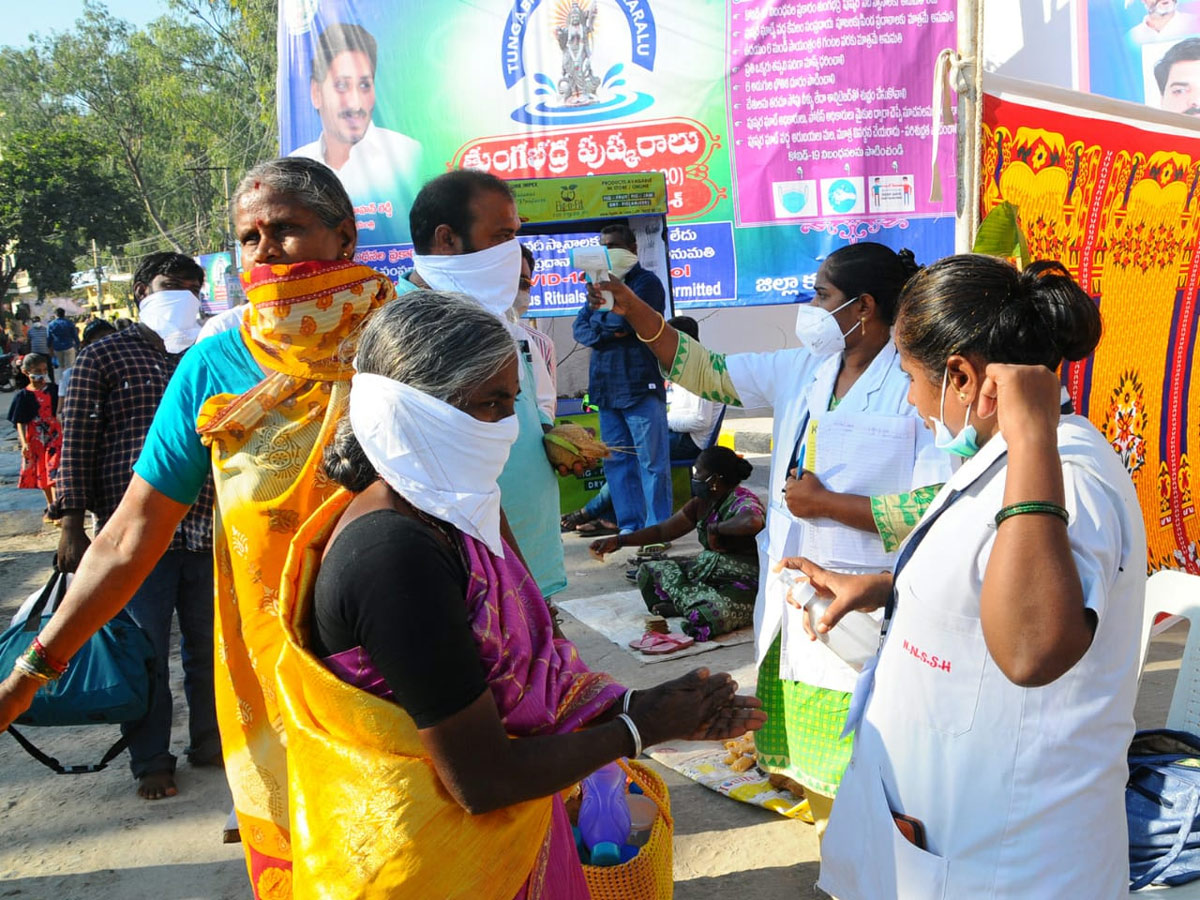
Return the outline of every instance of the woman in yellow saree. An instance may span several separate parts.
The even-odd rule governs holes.
[[[163,552],[211,468],[215,476],[216,690],[223,750],[255,898],[281,900],[291,895],[291,842],[288,823],[286,763],[275,684],[275,666],[283,640],[276,593],[289,545],[299,526],[336,490],[318,465],[348,396],[352,348],[346,343],[366,317],[396,295],[386,276],[352,262],[357,237],[352,204],[334,173],[317,162],[290,157],[261,164],[248,171],[234,195],[234,220],[246,271],[243,278],[251,305],[241,329],[216,335],[189,349],[168,387],[122,503],[89,549],[58,612],[39,637],[48,659],[65,660],[124,605]],[[0,731],[28,706],[40,682],[16,672],[0,685]]]
[[[503,322],[466,297],[417,290],[377,313],[361,335],[347,414],[325,456],[328,475],[348,489],[331,498],[299,529],[278,596],[288,640],[278,663],[279,704],[286,729],[296,897],[330,900],[401,897],[478,900],[585,900],[589,896],[560,792],[603,765],[667,738],[726,738],[760,726],[764,720],[753,697],[738,697],[730,676],[701,670],[647,690],[628,693],[606,675],[589,671],[570,642],[554,636],[550,614],[526,566],[500,536],[499,476],[516,433],[517,354]]]

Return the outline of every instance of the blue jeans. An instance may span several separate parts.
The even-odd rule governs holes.
[[[149,636],[157,656],[155,690],[151,708],[143,721],[122,725],[122,733],[129,736],[130,764],[134,777],[174,771],[176,757],[169,752],[173,712],[168,665],[172,616],[178,614],[185,694],[189,711],[189,745],[185,751],[193,763],[219,759],[220,749],[213,680],[214,662],[214,621],[213,554],[177,549],[166,552],[125,608]]]
[[[684,463],[693,463],[701,451],[694,442],[689,433],[670,431],[669,436],[670,458],[673,466]],[[611,488],[606,480],[595,496],[584,506],[584,512],[589,520],[602,519],[612,521],[615,517]]]
[[[606,478],[611,488],[617,523],[621,532],[626,533],[653,525],[670,517],[672,510],[672,494],[669,443],[665,398],[650,392],[632,406],[620,409],[600,408],[599,419],[602,439],[611,446],[618,449],[604,464]]]

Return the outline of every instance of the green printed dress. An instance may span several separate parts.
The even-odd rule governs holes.
[[[642,563],[638,570],[638,585],[648,609],[664,604],[674,607],[675,613],[684,617],[683,631],[701,641],[744,627],[752,623],[759,573],[758,555],[753,538],[725,539],[733,545],[730,552],[715,551],[709,545],[708,528],[711,524],[725,522],[748,510],[765,518],[765,508],[755,492],[740,486],[732,491],[719,506],[697,523],[698,538],[704,549],[694,561],[666,560]]]

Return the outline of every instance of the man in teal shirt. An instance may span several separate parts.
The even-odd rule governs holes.
[[[420,190],[409,214],[414,248],[414,271],[397,288],[402,292],[414,286],[469,295],[502,319],[517,296],[521,255],[515,236],[520,224],[512,194],[505,182],[489,174],[462,169],[434,178]],[[542,434],[554,424],[539,408],[529,346],[521,334],[515,336],[520,350],[521,382],[515,410],[521,429],[499,480],[503,511],[522,554],[544,598],[563,590],[567,585],[560,526],[558,480],[545,452]]]

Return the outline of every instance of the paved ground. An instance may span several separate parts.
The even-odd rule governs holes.
[[[179,766],[180,796],[153,804],[137,799],[123,758],[102,774],[56,777],[28,757],[9,737],[0,737],[0,895],[25,900],[142,900],[229,900],[246,897],[246,880],[238,847],[220,844],[220,832],[230,802],[221,773]],[[676,822],[676,898],[690,900],[743,896],[764,900],[808,900],[825,896],[816,890],[817,847],[811,826],[729,800],[659,767],[670,786]],[[5,622],[23,598],[42,584],[49,567],[58,532],[41,529],[39,504],[37,521],[28,518],[28,501],[13,488],[11,427],[0,422],[0,541],[0,622]],[[563,628],[592,666],[612,673],[631,687],[647,687],[700,665],[732,671],[744,678],[753,673],[751,645],[718,650],[699,658],[646,666],[596,633],[568,617]],[[630,589],[623,577],[625,552],[601,563],[589,558],[584,540],[567,537],[566,550],[571,586],[564,599]],[[1182,646],[1180,635],[1170,632],[1151,657],[1138,710],[1140,727],[1162,725]],[[41,730],[31,735],[66,762],[92,761],[113,741],[115,728]],[[183,700],[177,700],[174,751],[179,754],[185,741]],[[766,458],[754,456],[758,469],[751,486],[765,488]],[[177,653],[173,662],[176,698],[182,697]],[[681,541],[678,553],[696,549]]]

